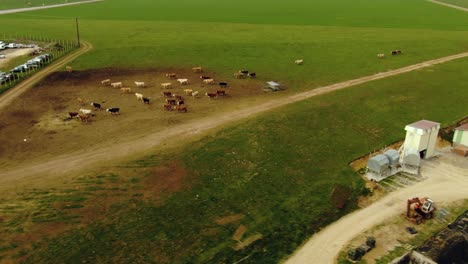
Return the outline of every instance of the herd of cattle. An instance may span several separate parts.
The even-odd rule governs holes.
[[[189,112],[183,96],[169,91],[164,91],[160,93],[163,95],[164,102],[162,105],[162,109],[169,111],[175,111],[183,113]],[[78,112],[67,112],[70,119],[76,118],[84,122],[89,122],[94,115],[92,111],[103,109],[100,103],[92,102],[88,104],[94,109],[81,108]],[[109,79],[101,80],[101,85],[108,86],[119,89],[122,94],[132,94],[132,88],[124,86],[123,82],[113,82]],[[216,89],[216,92],[209,92],[204,94],[210,99],[213,99],[218,97],[227,95],[225,88],[229,87],[227,82],[218,82],[219,89]],[[176,73],[168,73],[164,76],[170,80],[176,80],[182,87],[191,84],[187,78],[178,78]],[[133,95],[135,95],[137,100],[143,102],[143,104],[151,104],[151,98],[137,92]],[[185,95],[195,98],[199,98],[200,92],[192,89],[184,89],[183,91]],[[203,84],[212,85],[216,84],[214,79],[208,76],[202,75],[198,77],[202,80]],[[104,109],[111,114],[116,115],[120,114],[120,107],[111,107],[111,108]],[[161,88],[169,90],[174,87],[172,82],[161,83]],[[134,81],[136,88],[142,88],[146,87],[146,83],[141,81]],[[249,73],[243,70],[238,72],[251,78],[255,78],[255,73]],[[195,67],[191,69],[195,73],[203,73],[203,67]],[[83,107],[83,106],[87,105],[82,98],[77,98],[78,103]],[[67,66],[65,71],[72,71],[71,67]]]

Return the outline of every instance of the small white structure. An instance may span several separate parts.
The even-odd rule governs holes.
[[[393,149],[388,149],[384,154],[380,154],[369,159],[367,166],[367,170],[366,177],[370,180],[378,182],[384,179],[397,173],[402,169],[399,163],[400,155],[397,150]]]
[[[403,153],[410,151],[412,152],[417,151],[422,159],[426,159],[431,157],[434,155],[437,138],[440,127],[440,123],[435,122],[426,120],[422,120],[408,125],[404,128],[407,131],[405,141],[403,145]]]
[[[455,132],[453,138],[453,145],[456,146],[463,145],[461,146],[468,147],[468,123],[467,123],[463,125],[456,128],[455,127]]]
[[[270,82],[266,82],[265,89],[268,89],[274,91],[278,91],[282,89],[284,87],[281,84],[273,81],[268,81]]]

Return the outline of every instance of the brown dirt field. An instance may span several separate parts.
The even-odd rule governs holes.
[[[235,232],[232,237],[232,239],[237,241],[241,239],[242,239],[243,236],[247,230],[247,227],[244,225],[240,225]]]
[[[201,117],[233,107],[244,98],[264,95],[259,80],[226,80],[230,86],[225,89],[228,94],[212,100],[203,95],[207,92],[216,92],[220,86],[203,84],[198,74],[193,73],[189,70],[168,69],[138,70],[103,69],[99,70],[67,73],[63,72],[54,73],[42,81],[22,97],[9,106],[5,114],[0,117],[0,133],[10,136],[1,138],[0,168],[45,159],[50,159],[54,156],[80,149],[95,147],[104,143],[111,144],[132,139]],[[104,111],[95,111],[91,122],[83,123],[75,119],[68,118],[68,112],[78,112],[79,108],[91,109],[90,102],[100,103],[103,108],[120,107],[121,115],[112,115]],[[169,91],[183,96],[189,113],[179,113],[175,111],[166,111],[161,107],[164,102],[162,91]],[[132,90],[132,94],[122,94],[118,88],[100,85],[101,80],[109,78],[114,82],[120,81]],[[175,72],[182,78],[188,78],[191,84],[182,86],[164,76],[166,72]],[[151,98],[151,104],[146,105],[136,99],[135,91]],[[183,89],[190,89],[200,92],[200,97],[196,99],[184,94]],[[162,89],[159,84],[165,82],[173,82],[173,89]],[[144,88],[137,88],[133,81],[145,81],[148,86]],[[77,97],[84,99],[85,105],[79,105]],[[217,77],[209,73],[202,73],[213,77]]]

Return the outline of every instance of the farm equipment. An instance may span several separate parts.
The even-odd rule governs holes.
[[[435,209],[434,202],[430,199],[426,197],[421,199],[417,197],[413,197],[415,198],[408,199],[407,202],[407,207],[406,218],[412,222],[416,224],[419,224],[425,222],[423,221],[429,219],[433,218],[433,213]]]

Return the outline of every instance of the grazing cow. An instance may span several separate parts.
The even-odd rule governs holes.
[[[135,93],[135,95],[137,99],[137,100],[141,100],[142,102],[143,98],[143,94],[137,93]]]
[[[78,117],[79,118],[81,122],[88,122],[90,120],[91,116],[90,114],[79,114]]]
[[[173,105],[169,104],[164,104],[162,105],[166,111],[172,111],[173,109]]]
[[[226,95],[226,94],[225,90],[217,90],[216,93],[218,96],[222,96]]]
[[[79,111],[80,112],[84,114],[91,114],[92,112],[92,110],[86,109],[81,108]]]
[[[120,90],[123,94],[124,93],[130,94],[132,92],[131,88],[127,87],[122,87],[124,88],[120,88]]]
[[[96,109],[101,110],[101,104],[92,102],[92,103],[89,104],[94,107]]]
[[[172,84],[173,83],[162,83],[161,86],[163,89],[167,89],[171,88]]]
[[[162,94],[163,94],[165,98],[169,98],[173,97],[173,96],[172,92],[162,92]]]
[[[183,100],[183,97],[180,95],[174,95],[175,99],[178,100]]]
[[[393,55],[397,55],[402,53],[401,50],[394,50],[390,53]]]
[[[192,93],[192,97],[198,97],[199,93],[200,92],[196,91]]]
[[[377,54],[377,57],[381,59],[385,57],[385,54]]]
[[[219,86],[222,88],[226,88],[228,85],[228,83],[226,82],[219,82]]]
[[[186,106],[177,105],[173,107],[173,109],[178,111],[179,112],[185,112],[185,114],[188,110]]]
[[[250,73],[247,75],[251,78],[256,78],[256,73]]]
[[[70,66],[66,66],[66,71],[70,73],[72,72],[72,67]]]
[[[109,108],[107,109],[106,110],[106,111],[112,114],[120,114],[120,109],[118,108]]]
[[[177,83],[178,82],[182,85],[188,85],[189,81],[188,83],[188,79],[177,79]]]
[[[194,73],[199,73],[203,72],[203,68],[201,67],[193,67],[192,70]]]
[[[72,118],[78,118],[79,113],[77,112],[68,112],[68,113],[71,119]]]
[[[80,105],[84,105],[84,102],[82,98],[78,97],[77,100]]]
[[[150,103],[150,99],[152,98],[149,98],[143,97],[143,103],[145,104],[149,104]]]
[[[111,86],[114,88],[121,88],[122,86],[122,82],[114,82],[116,83],[111,83]]]
[[[202,76],[204,75],[200,76],[200,79],[204,79],[203,80],[207,79],[211,79],[211,77],[207,76]]]
[[[244,75],[246,75],[250,72],[247,70],[239,70],[239,74],[240,73]]]
[[[217,93],[206,93],[204,94],[210,98],[210,99],[215,98],[217,97]]]
[[[214,84],[214,79],[205,79],[202,81],[206,84]]]
[[[145,85],[146,87],[145,82],[140,82],[136,81],[134,82],[137,87],[145,87]]]
[[[172,105],[176,105],[176,99],[166,99],[166,103]]]
[[[111,81],[110,79],[105,79],[107,80],[102,80],[101,83],[103,85],[110,85]]]
[[[184,89],[185,94],[188,95],[192,95],[193,90],[191,89]]]
[[[294,63],[298,65],[302,65],[304,62],[304,60],[300,59],[299,60],[295,60],[295,62]]]
[[[242,79],[246,77],[246,75],[242,73],[238,72],[236,73],[234,73],[234,77],[238,79]]]
[[[177,77],[176,73],[167,73],[165,76],[172,79],[178,78]]]
[[[184,105],[184,101],[182,100],[178,100],[176,104],[179,105]]]

